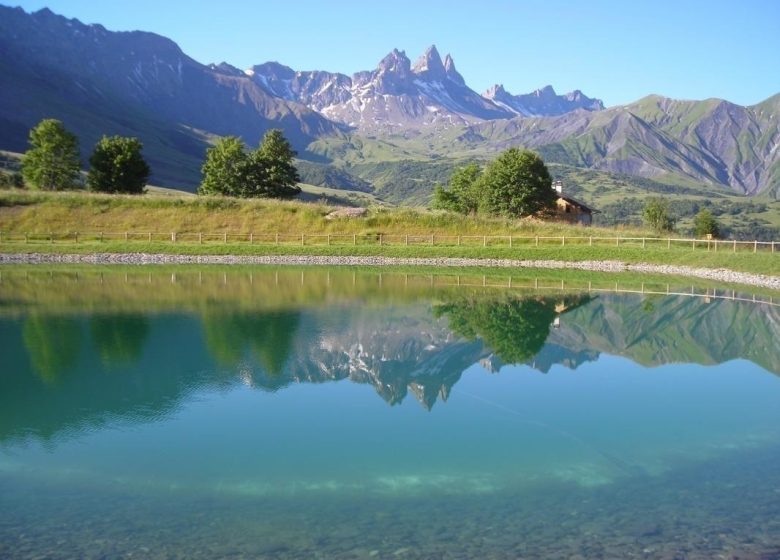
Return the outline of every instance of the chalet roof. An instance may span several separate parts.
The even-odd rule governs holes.
[[[562,194],[558,194],[558,198],[563,200],[570,204],[575,206],[588,213],[600,213],[600,211],[593,209],[589,207],[583,203],[571,197]]]

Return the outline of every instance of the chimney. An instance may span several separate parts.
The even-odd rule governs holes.
[[[553,185],[554,189],[555,190],[557,194],[562,195],[562,191],[563,185],[561,180],[556,180]]]

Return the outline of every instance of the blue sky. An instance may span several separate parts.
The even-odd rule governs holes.
[[[145,30],[171,37],[189,55],[203,63],[226,61],[241,68],[273,59],[299,70],[318,69],[348,73],[375,68],[378,61],[393,48],[404,49],[412,61],[433,42],[442,54],[451,53],[460,72],[472,88],[481,92],[495,83],[503,83],[511,93],[525,93],[551,83],[559,93],[579,89],[612,105],[631,102],[651,93],[686,99],[720,97],[742,104],[754,104],[780,91],[780,0],[743,0],[739,2],[688,0],[644,2],[537,0],[462,2],[433,0],[256,2],[232,0],[138,0],[128,1],[106,0],[25,0],[18,4],[29,11],[47,6],[55,12],[90,23],[101,23],[111,30]]]

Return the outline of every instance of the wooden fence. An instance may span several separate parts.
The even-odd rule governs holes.
[[[254,245],[343,246],[425,246],[468,247],[495,247],[584,246],[602,246],[656,248],[688,247],[692,250],[725,251],[775,252],[780,243],[773,241],[748,241],[660,237],[547,236],[498,235],[391,234],[373,233],[352,234],[262,233],[217,233],[143,232],[134,231],[114,232],[20,232],[0,231],[0,243],[44,243],[69,242],[73,243],[118,241],[122,242],[220,244],[238,243]]]

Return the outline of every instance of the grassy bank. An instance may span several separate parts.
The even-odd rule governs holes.
[[[106,195],[80,192],[52,193],[21,191],[0,191],[0,226],[3,230],[22,232],[123,231],[195,233],[200,232],[238,234],[288,232],[318,234],[335,233],[363,234],[370,233],[398,234],[477,235],[582,235],[584,230],[589,235],[615,235],[618,231],[625,235],[651,236],[651,232],[637,228],[584,228],[570,225],[483,217],[471,217],[411,208],[371,208],[365,218],[332,220],[324,219],[336,207],[316,202],[304,203],[296,201],[254,200],[214,197],[145,195],[140,196]]]
[[[334,208],[325,204],[220,198],[162,196],[115,196],[84,193],[44,193],[8,191],[0,193],[0,228],[4,233],[0,252],[13,253],[146,253],[204,255],[306,255],[416,257],[442,257],[578,261],[601,260],[717,268],[771,275],[780,275],[780,245],[774,254],[765,246],[755,254],[749,245],[739,246],[735,253],[729,245],[721,245],[717,252],[704,241],[696,244],[640,240],[654,235],[643,229],[591,228],[530,220],[512,220],[465,216],[411,209],[374,208],[363,218],[328,220],[324,218]],[[590,241],[590,237],[614,238],[616,236],[638,238],[614,244],[610,241]],[[102,231],[116,234],[99,242],[96,233]],[[276,233],[290,235],[277,245],[274,240]],[[202,244],[197,235],[202,232],[210,234]],[[291,234],[312,236],[302,242]],[[54,243],[48,241],[48,232],[56,232]],[[26,243],[23,235],[37,232]],[[176,243],[172,243],[171,232],[177,232]],[[437,237],[434,247],[429,240],[431,235]],[[124,239],[123,231],[130,232],[129,240]],[[9,243],[8,231],[16,234]],[[379,235],[387,241],[380,247]],[[332,243],[328,245],[327,234],[332,236]],[[569,237],[564,246],[561,236]],[[81,232],[78,240],[72,232]]]

